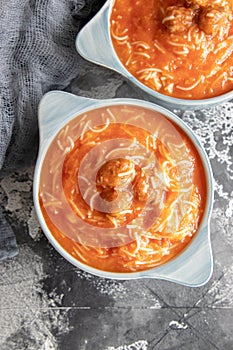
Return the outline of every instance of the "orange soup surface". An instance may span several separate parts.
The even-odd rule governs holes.
[[[85,264],[101,270],[115,272],[134,272],[153,268],[171,260],[185,248],[196,234],[203,215],[206,198],[206,182],[202,162],[193,144],[180,128],[163,115],[150,109],[132,105],[117,104],[89,111],[74,118],[61,129],[49,146],[42,165],[39,188],[39,199],[42,213],[48,228],[56,240],[72,257]]]
[[[210,98],[231,91],[233,87],[233,0],[181,0],[177,1],[171,0],[115,0],[110,19],[110,30],[112,42],[116,53],[125,68],[139,81],[150,88],[163,94],[178,98],[191,99],[199,99]]]

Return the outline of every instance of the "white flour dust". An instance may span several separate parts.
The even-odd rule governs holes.
[[[5,262],[0,266],[1,270],[0,279],[0,324],[1,328],[0,345],[0,350],[11,350],[15,349],[20,350],[57,350],[58,346],[54,334],[64,334],[69,331],[68,308],[64,309],[58,307],[57,298],[55,294],[48,296],[43,290],[42,282],[44,275],[42,261],[31,249],[23,245],[19,255],[13,261]]]
[[[173,320],[169,323],[169,327],[172,329],[179,330],[184,330],[188,328],[188,325],[183,322],[180,322]]]
[[[109,347],[105,350],[147,350],[148,348],[148,342],[145,340],[138,340],[140,341],[136,341],[136,342],[129,345],[123,345],[116,348],[114,347]]]
[[[0,182],[0,193],[2,197],[6,196],[7,200],[7,204],[5,209],[13,216],[14,220],[20,222],[24,225],[27,225],[29,235],[35,240],[39,240],[42,236],[42,232],[35,211],[33,200],[32,192],[33,180],[33,176],[34,168],[30,167],[25,170],[20,171],[2,179]]]
[[[207,303],[210,304],[210,302],[212,307],[232,308],[233,306],[233,287],[232,289],[233,283],[233,266],[225,267],[224,266],[223,273],[223,277],[219,280],[214,282],[207,294]]]
[[[148,304],[146,306],[150,309],[161,309],[162,305],[155,295],[151,294],[150,290],[139,280],[116,280],[112,279],[98,278],[81,270],[76,270],[79,279],[84,279],[90,282],[99,293],[111,297],[114,301],[114,305],[121,307],[135,307],[135,301],[138,308],[145,308],[145,304],[144,301],[147,300]],[[133,283],[133,288],[131,287]]]
[[[84,279],[89,281],[93,284],[97,291],[98,291],[102,294],[110,296],[114,299],[116,299],[125,295],[126,295],[127,291],[123,283],[123,282],[115,280],[110,280],[102,278],[97,278],[94,276],[81,270],[76,270],[77,276],[78,274],[79,279]]]
[[[228,218],[232,218],[233,216],[233,200],[232,198],[229,202],[228,206],[226,210],[226,217]],[[231,197],[233,197],[233,192],[232,190]]]

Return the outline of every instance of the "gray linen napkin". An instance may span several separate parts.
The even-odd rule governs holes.
[[[0,179],[18,169],[35,163],[38,149],[38,135],[37,112],[38,104],[43,94],[50,90],[58,89],[62,91],[78,74],[79,66],[83,62],[75,50],[75,37],[80,29],[99,9],[105,1],[101,0],[13,0],[1,2],[0,10]],[[4,214],[4,209],[0,202],[0,260],[15,256],[18,250],[15,236]]]

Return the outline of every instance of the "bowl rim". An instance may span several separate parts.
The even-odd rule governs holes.
[[[75,266],[78,267],[87,272],[97,276],[113,279],[135,279],[148,277],[148,272],[156,272],[164,266],[172,266],[174,261],[181,257],[188,248],[192,245],[195,240],[200,239],[200,232],[204,230],[208,240],[209,248],[211,251],[209,224],[214,200],[213,183],[213,176],[210,162],[206,153],[198,138],[189,126],[173,112],[159,105],[157,105],[151,102],[138,99],[126,98],[119,98],[99,100],[91,99],[82,97],[82,99],[89,100],[91,104],[80,110],[77,110],[74,114],[69,116],[69,119],[63,122],[63,125],[57,125],[56,132],[52,135],[44,142],[40,146],[34,173],[33,190],[33,196],[36,213],[41,227],[47,238],[57,251],[68,261]],[[50,231],[46,223],[41,211],[38,198],[40,175],[43,163],[46,153],[59,130],[70,121],[74,119],[85,112],[104,107],[122,104],[135,105],[156,111],[162,114],[181,128],[191,141],[200,157],[204,169],[206,182],[206,198],[205,209],[197,232],[188,245],[176,256],[167,262],[151,269],[133,272],[113,272],[97,269],[81,262],[75,258],[63,248],[63,246],[58,242]],[[48,95],[60,94],[61,92],[56,91],[45,94],[41,101]],[[151,276],[150,277],[172,281],[172,278]],[[179,283],[182,284],[193,286],[193,284],[187,283]],[[62,91],[62,95],[72,95]],[[206,284],[206,280],[204,283],[198,285]],[[39,109],[39,115],[40,113],[40,102]],[[174,279],[176,283],[178,282]]]

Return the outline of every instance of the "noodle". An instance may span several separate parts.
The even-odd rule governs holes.
[[[107,113],[108,111],[109,116],[111,116],[113,122],[116,122],[116,118],[110,109],[111,108],[106,108]]]
[[[161,46],[163,45],[160,45],[155,39],[154,42],[153,41],[155,47],[163,54],[167,53],[166,52],[166,50]]]
[[[138,48],[142,48],[147,50],[150,49],[150,44],[149,46],[146,42],[142,41],[138,41],[131,44],[134,45]]]
[[[101,133],[102,132],[109,126],[110,122],[109,118],[107,118],[106,123],[102,128],[100,127],[96,128],[92,128],[90,125],[89,128],[90,130],[97,133]]]
[[[182,86],[184,87],[177,85],[176,84],[176,88],[186,91],[192,90],[193,89],[198,85],[205,80],[205,77],[203,76],[201,76],[195,83],[190,86],[186,87]]]

